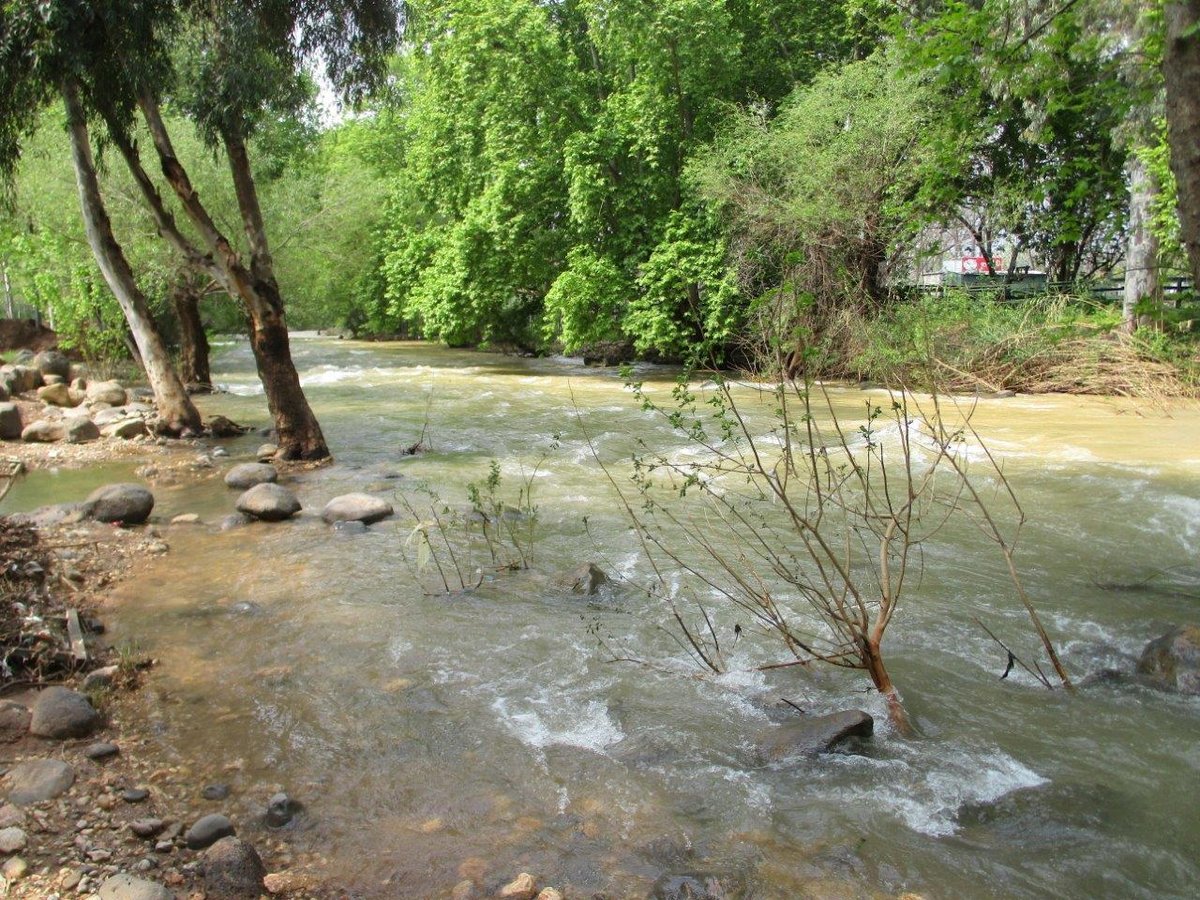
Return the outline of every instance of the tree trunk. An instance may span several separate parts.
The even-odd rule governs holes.
[[[63,85],[62,92],[67,115],[73,162],[87,238],[102,274],[119,303],[132,333],[152,387],[162,430],[170,433],[199,432],[202,427],[201,418],[174,370],[164,342],[151,315],[147,301],[138,286],[128,262],[114,236],[99,187],[84,113],[76,84],[68,79]]]
[[[199,294],[184,275],[172,288],[172,300],[180,328],[180,372],[185,385],[199,385],[211,388],[211,377],[209,363],[209,346],[199,311]]]
[[[1159,290],[1157,265],[1158,243],[1150,224],[1152,205],[1157,192],[1157,187],[1146,163],[1134,151],[1130,154],[1128,166],[1130,182],[1129,228],[1125,262],[1122,329],[1127,333],[1133,333],[1139,325],[1146,324],[1148,317],[1138,315],[1136,307],[1144,301],[1157,299]]]
[[[7,318],[11,319],[15,317],[13,296],[8,268],[5,264],[2,268],[5,305]]]
[[[139,96],[139,104],[159,158],[163,174],[212,256],[204,258],[219,271],[222,285],[242,302],[250,323],[250,340],[267,400],[279,437],[279,457],[286,459],[321,459],[330,455],[323,435],[303,392],[291,355],[282,301],[275,279],[246,149],[240,138],[224,137],[240,209],[251,249],[251,264],[248,270],[232,242],[221,232],[190,182],[188,174],[176,155],[156,99],[144,90]],[[185,241],[173,232],[170,239],[179,246]],[[155,215],[161,227],[168,224],[161,215]],[[153,208],[155,202],[142,187]]]
[[[1165,3],[1166,41],[1163,68],[1165,88],[1165,105],[1172,170],[1178,186],[1178,208],[1183,242],[1189,259],[1194,284],[1200,287],[1200,0],[1177,0]]]
[[[250,249],[252,283],[259,302],[251,306],[251,341],[258,369],[278,431],[280,452],[284,458],[319,459],[329,455],[323,434],[300,385],[299,377],[292,360],[283,304],[276,280],[260,206],[244,140],[238,134],[226,133],[223,137],[237,199]]]
[[[888,707],[889,719],[900,735],[908,737],[914,735],[915,731],[904,707],[898,691],[895,687],[884,665],[880,643],[865,637],[861,639],[861,653],[863,663],[875,687],[884,696]]]

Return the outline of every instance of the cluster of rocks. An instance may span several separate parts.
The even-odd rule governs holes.
[[[563,894],[553,887],[546,887],[539,889],[536,879],[531,875],[523,872],[510,882],[504,885],[494,896],[503,900],[563,900]],[[465,879],[455,886],[451,893],[452,900],[466,900],[484,895],[477,892],[477,886],[475,880]]]
[[[284,873],[269,874],[255,846],[239,837],[233,821],[224,814],[212,813],[195,818],[187,828],[182,820],[163,817],[158,809],[166,795],[154,798],[149,788],[129,785],[128,775],[109,774],[111,762],[121,757],[121,749],[114,743],[100,741],[81,747],[75,764],[67,760],[71,745],[64,745],[50,757],[32,756],[19,761],[3,774],[4,803],[0,810],[0,892],[31,897],[82,895],[107,900],[175,900],[174,888],[198,884],[208,898],[258,898],[265,892],[286,892],[299,880]],[[20,740],[22,726],[29,736],[52,741],[76,741],[93,737],[104,721],[86,695],[63,687],[41,689],[29,707],[7,701],[0,705],[0,718],[6,741]],[[300,810],[300,805],[281,792],[269,800],[263,824],[272,829],[287,825]],[[222,800],[230,796],[228,788],[204,792],[205,800]],[[152,813],[138,815],[148,805]]]
[[[73,363],[59,351],[49,350],[34,355],[25,350],[17,354],[18,362],[0,366],[0,439],[33,442],[83,443],[106,437],[129,440],[149,437],[154,429],[156,414],[154,407],[146,402],[152,395],[142,390],[129,391],[116,380],[89,381],[82,366]],[[26,413],[13,400],[20,397],[41,402],[41,411]]]
[[[294,492],[279,483],[279,473],[274,465],[262,461],[235,465],[225,474],[226,485],[241,492],[234,505],[241,517],[228,518],[224,524],[228,527],[252,520],[275,522],[287,520],[301,512],[302,504]],[[386,500],[367,493],[356,492],[335,497],[326,504],[321,515],[325,522],[343,531],[364,530],[369,525],[394,515],[394,507]]]

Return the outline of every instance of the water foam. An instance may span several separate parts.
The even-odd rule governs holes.
[[[600,753],[625,738],[625,733],[611,718],[606,704],[595,699],[581,703],[561,695],[551,696],[550,690],[541,690],[537,696],[516,700],[506,697],[498,697],[491,705],[505,727],[525,745],[539,751],[555,745],[571,746]]]

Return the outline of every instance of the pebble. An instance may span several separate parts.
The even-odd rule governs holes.
[[[0,829],[24,825],[26,820],[26,814],[19,808],[12,805],[6,805],[0,808]]]
[[[511,882],[502,888],[498,896],[504,900],[533,900],[537,892],[536,884],[532,876],[527,873],[521,873]]]
[[[22,878],[28,873],[29,867],[27,863],[20,857],[14,856],[5,862],[0,869],[0,874],[5,879],[10,882],[18,880]]]
[[[229,785],[221,783],[205,786],[202,792],[202,797],[207,800],[214,801],[218,801],[226,799],[230,794],[230,789]]]
[[[121,797],[126,803],[135,804],[145,801],[150,795],[149,789],[141,788],[131,788],[123,791]]]
[[[119,748],[116,744],[102,742],[90,745],[84,751],[84,756],[89,759],[96,760],[107,758],[116,755],[120,752]]]
[[[563,895],[557,890],[553,888],[545,888],[537,895],[536,900],[564,900]]]
[[[165,827],[165,821],[155,818],[147,818],[133,821],[128,826],[131,832],[139,838],[148,839],[155,837],[163,831]]]
[[[7,854],[12,854],[18,852],[26,847],[27,843],[27,834],[20,828],[16,826],[0,829],[0,853]]]

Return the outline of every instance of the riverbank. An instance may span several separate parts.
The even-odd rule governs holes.
[[[116,585],[139,574],[147,560],[169,554],[174,531],[194,525],[162,523],[122,527],[69,515],[35,514],[0,518],[4,600],[0,608],[8,674],[1,686],[0,735],[9,804],[0,809],[0,850],[6,858],[0,871],[7,896],[43,900],[53,896],[158,897],[153,884],[182,896],[225,896],[213,887],[213,858],[227,888],[246,872],[249,845],[263,862],[266,889],[275,896],[330,898],[339,892],[321,885],[318,860],[293,853],[284,834],[266,824],[287,825],[291,803],[279,803],[279,785],[264,785],[257,820],[235,815],[227,826],[210,817],[223,815],[230,791],[218,772],[202,774],[164,753],[134,696],[156,662],[131,645],[109,644],[105,626]],[[212,473],[211,448],[197,441],[136,444],[107,442],[88,445],[6,445],[28,470],[90,466],[115,460],[139,463],[138,471],[151,485],[203,479]],[[95,719],[36,736],[39,712],[56,689],[80,710],[95,709]],[[218,838],[231,826],[253,842],[244,846],[226,843],[217,858],[193,832],[205,819]]]

